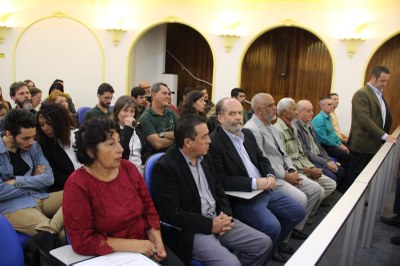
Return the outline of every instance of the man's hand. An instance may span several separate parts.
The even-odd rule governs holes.
[[[276,186],[276,182],[274,177],[270,176],[268,177],[257,178],[256,181],[257,189],[262,190],[274,189]]]
[[[347,153],[349,153],[349,151],[347,147],[343,144],[341,144],[337,147]]]
[[[310,178],[317,181],[322,175],[323,174],[322,169],[314,167],[312,168],[304,168],[304,173],[308,174]]]
[[[14,186],[16,185],[16,179],[14,178],[15,179],[10,179],[3,182],[9,185]]]
[[[331,161],[329,161],[328,160],[327,165],[328,170],[329,170],[335,173],[338,171],[338,167],[335,162]]]
[[[284,179],[288,182],[294,186],[298,187],[301,186],[301,181],[303,180],[298,174],[295,170],[294,172],[288,173],[286,173]]]
[[[391,135],[388,135],[385,140],[387,142],[396,143],[396,138]]]
[[[38,165],[33,173],[33,176],[45,173],[45,171],[46,167],[43,165]]]
[[[213,218],[212,234],[213,233],[214,234],[223,235],[224,234],[233,228],[234,224],[232,218],[233,217],[228,216],[222,212],[217,216]]]

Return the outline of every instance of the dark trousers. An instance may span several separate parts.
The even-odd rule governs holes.
[[[329,177],[335,181],[339,185],[340,182],[344,177],[346,173],[344,168],[342,166],[338,166],[338,171],[335,173],[330,170],[327,168],[317,163],[316,162],[315,166],[321,169],[322,169],[324,175],[328,176]]]
[[[394,205],[393,209],[393,213],[400,215],[400,176],[398,176],[397,179],[397,183],[395,197]]]
[[[326,151],[330,157],[334,157],[337,161],[341,163],[342,166],[346,169],[348,169],[351,159],[351,155],[348,153],[342,150],[338,147],[321,144],[321,145]]]
[[[339,191],[343,192],[343,193],[347,190],[369,162],[373,157],[376,154],[365,154],[353,152],[350,152],[351,156],[351,161],[345,177],[342,181]]]

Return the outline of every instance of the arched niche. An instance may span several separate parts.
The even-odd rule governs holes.
[[[380,65],[386,66],[390,71],[390,78],[386,87],[384,90],[383,95],[389,106],[391,111],[393,120],[392,124],[391,133],[400,123],[400,116],[396,115],[400,113],[400,108],[399,104],[400,94],[399,86],[400,82],[400,64],[399,66],[400,58],[400,34],[397,34],[382,44],[376,51],[371,58],[368,64],[365,74],[365,84],[370,80],[370,73],[373,67]]]
[[[187,86],[203,85],[207,88],[210,98],[212,93],[212,85],[214,63],[213,54],[207,41],[198,31],[187,25],[180,23],[164,23],[148,29],[134,45],[131,51],[130,64],[129,68],[130,70],[130,88],[138,85],[140,81],[147,80],[151,83],[158,81],[165,81],[171,89],[176,92],[173,100],[177,102],[181,99],[183,89]]]
[[[327,47],[317,36],[306,30],[296,27],[278,27],[264,33],[253,42],[247,50],[242,62],[241,83],[241,87],[245,89],[249,98],[260,92],[266,92],[272,94],[276,102],[285,97],[290,97],[296,100],[307,99],[313,103],[316,111],[318,110],[318,102],[319,98],[330,93],[331,90],[333,67],[332,59]]]
[[[60,79],[64,80],[65,88],[65,92],[71,95],[76,107],[96,105],[97,100],[96,93],[99,85],[104,79],[104,70],[105,66],[104,51],[96,35],[83,23],[75,19],[62,14],[56,14],[56,15],[39,19],[31,24],[23,30],[17,41],[14,52],[14,80],[21,80],[30,79],[35,82],[36,86],[43,91],[43,98],[47,96],[49,87],[55,79]]]

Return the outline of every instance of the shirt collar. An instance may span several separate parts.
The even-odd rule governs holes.
[[[181,149],[179,149],[185,160],[188,164],[190,166],[196,166],[194,165],[193,165],[190,159],[185,155]],[[204,157],[203,156],[199,156],[198,158],[197,156],[197,164],[200,164],[202,161]]]
[[[367,83],[368,87],[369,85],[378,97],[382,97],[382,91],[377,88],[370,83]]]
[[[235,142],[240,141],[242,143],[244,143],[244,134],[241,132],[240,131],[238,135],[235,135],[230,132],[229,132],[226,130],[221,126],[221,127],[232,141],[237,141]]]

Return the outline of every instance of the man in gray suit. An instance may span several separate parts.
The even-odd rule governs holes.
[[[271,122],[276,119],[276,108],[273,97],[269,94],[263,93],[259,93],[254,96],[252,100],[252,108],[254,112],[252,118],[248,121],[244,127],[250,129],[256,139],[258,145],[262,151],[264,156],[268,158],[275,172],[277,179],[277,186],[276,190],[295,199],[303,205],[306,209],[306,215],[303,221],[298,224],[293,232],[292,237],[297,238],[301,238],[303,228],[314,206],[320,199],[322,189],[318,183],[306,177],[305,175],[298,173],[292,161],[286,152],[277,130]]]
[[[345,191],[349,187],[380,148],[383,142],[390,142],[395,143],[396,139],[391,135],[388,134],[391,127],[392,119],[389,107],[383,97],[383,91],[387,84],[390,74],[389,70],[383,66],[377,66],[372,69],[369,82],[364,87],[360,89],[353,95],[352,102],[352,118],[351,127],[348,144],[352,159],[347,173],[347,177],[342,185],[341,190]]]

